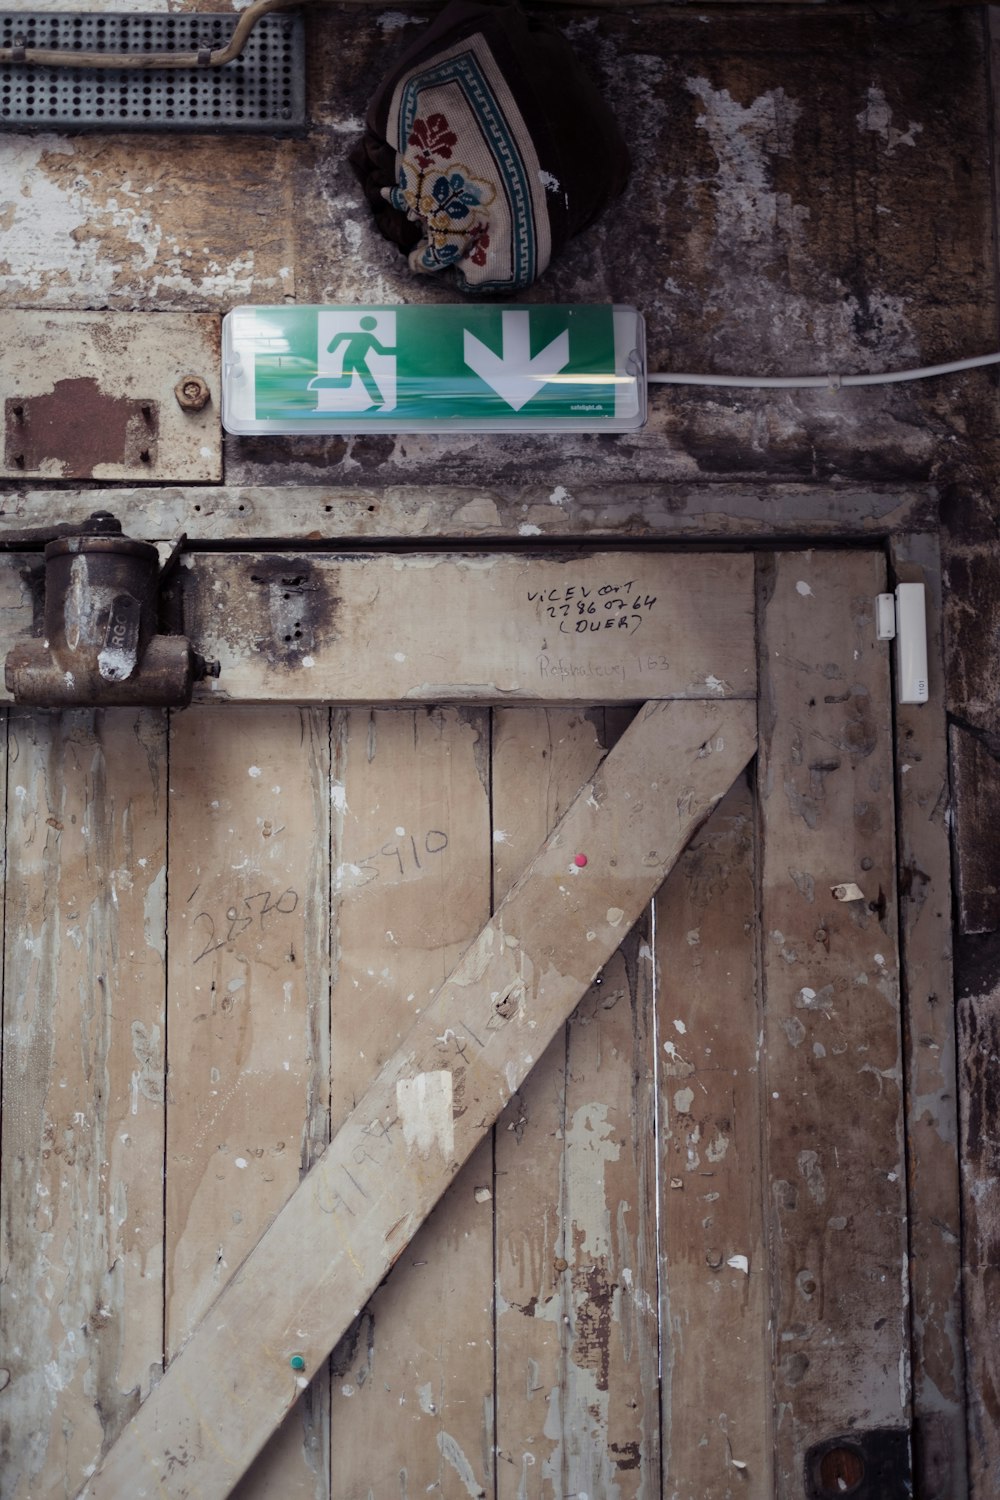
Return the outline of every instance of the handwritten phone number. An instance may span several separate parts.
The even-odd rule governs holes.
[[[625,630],[628,634],[636,631],[657,602],[657,597],[634,591],[634,579],[620,584],[607,583],[596,588],[580,585],[571,585],[542,591],[528,591],[528,602],[541,605],[549,618],[557,622],[561,634],[584,634],[612,629]]]

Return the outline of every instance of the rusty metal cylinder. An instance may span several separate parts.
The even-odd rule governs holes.
[[[58,539],[45,548],[46,583],[45,633],[54,657],[65,665],[67,671],[96,669],[102,682],[124,681],[134,673],[144,649],[157,631],[159,557],[155,546],[118,536],[90,536]]]
[[[186,638],[158,634],[159,556],[155,546],[122,536],[119,522],[101,511],[90,518],[82,534],[50,541],[45,550],[44,638],[23,642],[10,652],[5,663],[5,682],[17,702],[40,706],[115,705],[185,706],[190,700],[193,682],[204,670]]]

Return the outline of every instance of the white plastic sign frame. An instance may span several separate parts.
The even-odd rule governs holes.
[[[521,306],[459,303],[406,305],[243,306],[232,309],[223,322],[223,427],[234,435],[262,434],[469,431],[622,433],[643,427],[647,411],[645,323],[636,308],[619,305],[536,304]]]

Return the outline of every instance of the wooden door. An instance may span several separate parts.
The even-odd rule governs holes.
[[[754,607],[702,683],[710,702],[748,650],[759,671],[758,750],[557,1035],[537,1058],[423,1227],[419,1227],[273,1436],[231,1444],[224,1423],[174,1449],[164,1470],[130,1448],[135,1495],[233,1493],[245,1500],[412,1500],[426,1494],[530,1500],[622,1500],[851,1493],[908,1494],[910,1409],[904,1156],[891,708],[887,646],[874,638],[874,598],[886,585],[880,552],[808,552],[759,556]],[[117,1438],[126,1445],[139,1402],[155,1412],[157,1372],[210,1324],[213,1303],[455,966],[651,690],[602,673],[575,687],[570,704],[497,704],[488,688],[440,706],[197,705],[184,713],[8,714],[3,1077],[4,1495],[37,1499],[81,1493]],[[260,1356],[251,1319],[228,1332],[227,1356],[196,1379],[251,1408]],[[261,1297],[261,1318],[309,1268],[294,1251]],[[224,1489],[201,1489],[198,1454],[210,1443],[232,1473]],[[657,649],[644,664],[654,682],[665,656]],[[418,606],[439,627],[432,592]]]

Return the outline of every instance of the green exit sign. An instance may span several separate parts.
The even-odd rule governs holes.
[[[239,307],[225,316],[223,332],[223,425],[230,433],[342,433],[454,430],[632,432],[646,419],[645,339],[642,316],[632,307],[546,304],[517,307],[470,304],[420,305]]]

